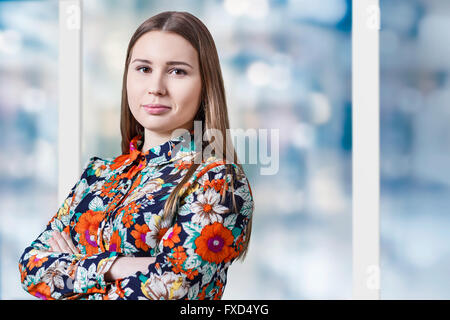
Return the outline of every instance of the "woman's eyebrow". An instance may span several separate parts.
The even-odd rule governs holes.
[[[185,62],[181,61],[168,61],[167,60],[166,65],[177,65],[181,64],[182,65],[186,65],[193,69],[193,67],[189,64]],[[137,62],[141,62],[146,63],[151,65],[152,63],[151,61],[144,59],[136,59],[131,63]]]

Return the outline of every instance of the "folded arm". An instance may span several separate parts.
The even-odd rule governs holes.
[[[36,297],[43,299],[61,299],[79,293],[106,293],[106,284],[104,278],[104,274],[117,257],[116,252],[104,252],[92,255],[80,254],[72,242],[69,233],[69,225],[77,204],[82,198],[90,182],[95,179],[89,169],[95,160],[93,156],[85,165],[80,179],[73,187],[58,211],[49,222],[44,230],[24,251],[19,260],[19,269],[23,289]]]
[[[140,270],[129,276],[118,279],[115,283],[115,292],[120,292],[116,299],[220,299],[222,295],[226,281],[227,269],[235,259],[239,256],[246,238],[246,227],[253,209],[253,200],[250,194],[248,183],[244,175],[239,175],[235,183],[235,192],[236,210],[233,210],[232,192],[228,183],[230,177],[225,174],[225,165],[218,165],[204,173],[198,184],[189,191],[182,200],[174,221],[164,234],[158,247],[157,254],[152,261],[141,260],[144,270]],[[112,265],[110,270],[114,270],[116,263],[120,266],[122,260],[123,275],[138,269],[138,258],[131,258],[125,261],[120,258]],[[225,201],[220,202],[222,194]]]

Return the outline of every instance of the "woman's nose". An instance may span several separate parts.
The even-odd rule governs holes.
[[[151,85],[149,86],[148,93],[158,95],[162,95],[166,94],[166,90],[164,82],[161,75],[154,73],[153,79],[151,81]]]

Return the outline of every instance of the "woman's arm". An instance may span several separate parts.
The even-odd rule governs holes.
[[[150,264],[145,260],[139,261],[134,258],[123,260],[123,267],[118,258],[111,268],[117,263],[117,268],[125,274],[134,272],[140,263],[143,270],[138,271],[130,276],[115,281],[115,292],[119,292],[117,299],[149,299],[153,300],[168,299],[220,299],[226,282],[227,269],[240,253],[247,235],[246,227],[253,210],[253,201],[246,178],[241,174],[235,184],[236,210],[233,211],[231,189],[227,185],[229,178],[225,173],[225,165],[217,165],[199,176],[199,186],[191,189],[184,197],[174,219],[174,224],[165,233],[158,247],[158,253]],[[218,201],[223,193],[226,199],[223,203]]]
[[[146,273],[149,265],[155,262],[156,258],[154,257],[118,257],[107,272],[103,275],[106,282],[112,282],[116,280],[124,278],[132,275],[139,271],[143,273]]]
[[[155,262],[155,257],[131,257],[119,256],[113,263],[108,271],[104,275],[104,280],[107,282],[112,282],[116,280],[130,276],[139,271],[143,273],[147,272],[147,269],[150,264]],[[71,254],[79,254],[79,249],[77,249],[68,235],[64,232],[61,233],[54,230],[52,238],[49,239],[50,251]],[[76,274],[76,266],[75,264],[73,274]]]
[[[70,239],[69,232],[69,225],[78,203],[82,200],[86,189],[97,178],[91,168],[96,158],[92,156],[83,168],[83,173],[66,198],[56,213],[49,222],[43,231],[23,252],[19,260],[19,270],[23,289],[32,295],[42,299],[59,299],[75,293],[99,293],[106,292],[106,286],[103,275],[119,255],[114,252],[103,252],[93,255],[79,254],[75,247],[60,245],[63,239]],[[53,232],[62,233],[58,235]]]

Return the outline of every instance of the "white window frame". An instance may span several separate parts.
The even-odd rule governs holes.
[[[59,122],[58,127],[58,204],[62,203],[74,184],[79,178],[81,174],[81,100],[82,95],[81,88],[82,71],[81,64],[82,53],[81,48],[82,43],[81,38],[82,31],[81,24],[81,0],[59,0],[59,66],[58,81],[59,89],[58,118]]]
[[[380,291],[379,204],[380,195],[379,144],[379,47],[380,12],[378,0],[352,0],[352,140],[352,190],[352,215],[353,299],[380,299]]]

